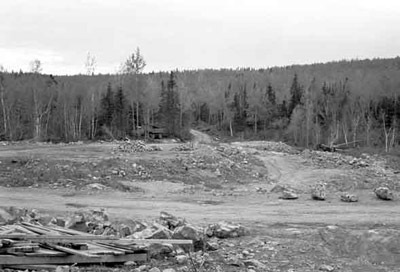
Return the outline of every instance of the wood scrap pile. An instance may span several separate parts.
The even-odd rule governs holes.
[[[128,239],[120,239],[115,237],[105,236],[98,236],[55,226],[45,226],[22,222],[18,224],[1,226],[0,229],[0,268],[23,269],[31,269],[36,265],[42,266],[47,265],[90,264],[114,264],[123,263],[131,261],[138,262],[143,262],[148,260],[147,245],[154,243],[162,243],[163,241],[156,240]],[[191,240],[187,241],[177,240],[175,244],[192,244]]]

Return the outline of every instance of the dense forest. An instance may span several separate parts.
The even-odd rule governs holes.
[[[87,71],[86,75],[63,76],[42,75],[39,61],[33,62],[30,73],[2,71],[0,75],[0,135],[3,140],[71,141],[103,139],[121,139],[125,137],[148,137],[147,131],[153,126],[165,128],[170,136],[187,139],[189,127],[202,126],[229,137],[281,140],[301,146],[314,146],[320,143],[328,145],[343,143],[351,145],[382,147],[388,151],[399,144],[398,132],[400,117],[400,58],[342,61],[323,64],[299,65],[261,69],[250,69],[246,68],[213,70],[209,69],[152,73],[142,73],[145,62],[138,49],[125,63],[120,73],[113,75],[95,75],[94,60],[89,57],[86,63]]]

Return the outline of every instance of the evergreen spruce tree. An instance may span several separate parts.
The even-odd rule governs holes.
[[[175,76],[176,75],[171,71],[169,79],[167,82],[167,88],[162,80],[161,86],[162,90],[161,91],[161,95],[160,108],[159,113],[161,122],[166,131],[169,136],[173,136],[180,137],[181,133],[181,126],[179,121],[180,107],[179,100],[179,96],[177,90],[176,91],[177,86]]]
[[[106,92],[101,99],[101,109],[100,107],[101,113],[100,117],[101,123],[99,123],[103,126],[107,126],[110,129],[112,125],[113,121],[114,108],[113,93],[111,85],[111,83],[108,83],[107,90]]]
[[[275,91],[270,83],[269,83],[267,87],[266,93],[268,101],[271,105],[275,106],[276,104],[276,96]]]
[[[290,90],[290,95],[291,95],[289,107],[289,116],[290,116],[296,106],[301,103],[302,99],[303,92],[303,88],[299,83],[297,74],[294,75],[294,76]]]
[[[127,124],[128,117],[127,108],[127,100],[123,91],[122,86],[119,86],[117,92],[115,93],[114,104],[114,131],[117,133],[115,134],[118,138],[122,138],[126,136],[126,133],[128,129]]]

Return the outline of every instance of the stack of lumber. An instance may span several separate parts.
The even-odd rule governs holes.
[[[148,257],[146,246],[153,243],[162,243],[166,242],[176,244],[192,244],[192,240],[161,240],[123,239],[107,236],[98,236],[60,227],[35,225],[28,223],[18,223],[20,224],[0,226],[0,268],[4,268],[31,269],[36,266],[51,265],[88,264],[114,264],[123,263],[128,261],[141,262],[147,261]]]

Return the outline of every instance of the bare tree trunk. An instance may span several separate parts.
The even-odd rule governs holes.
[[[230,133],[231,137],[233,137],[233,131],[232,124],[232,120],[230,119],[229,123]]]
[[[3,86],[1,84],[0,86],[1,102],[2,109],[3,115],[3,121],[4,135],[7,135],[7,114],[5,104],[4,97],[4,93],[5,91]]]
[[[257,125],[257,120],[258,122],[257,117],[257,113],[255,113],[254,118],[255,121],[253,122],[255,122],[254,129],[255,134],[257,134],[257,128],[258,130]]]
[[[37,96],[37,92],[34,88],[33,90],[33,94],[34,110],[34,118],[33,116],[34,122],[34,140],[37,141],[39,140],[40,136],[40,120],[38,100]]]
[[[353,118],[353,146],[356,147],[357,133],[357,131],[360,119],[360,116],[358,116]]]
[[[67,142],[69,141],[68,137],[69,139],[68,134],[68,127],[67,123],[68,125],[67,114],[67,108],[65,104],[64,105],[64,115],[63,113],[64,117],[64,133],[65,141]]]
[[[137,101],[136,104],[136,119],[137,125],[136,123],[136,128],[139,128],[139,101]]]
[[[347,147],[348,145],[347,130],[346,126],[344,124],[343,123],[342,126],[342,128],[345,141],[346,145]]]
[[[131,106],[132,112],[132,135],[136,134],[135,133],[135,125],[136,127],[135,123],[136,124],[135,116],[134,112],[135,114],[135,105],[133,99],[132,102]]]
[[[370,117],[367,117],[366,124],[366,144],[369,148],[370,144],[370,138],[371,122]]]
[[[395,137],[396,133],[395,132],[396,130],[394,126],[392,130],[392,135],[389,146],[389,151],[391,151],[391,150],[394,146],[395,141]]]
[[[389,150],[389,146],[388,139],[390,132],[390,128],[389,131],[387,131],[386,126],[386,121],[385,123],[386,115],[387,114],[383,113],[381,115],[383,122],[383,127],[385,139],[385,151],[388,152]]]

